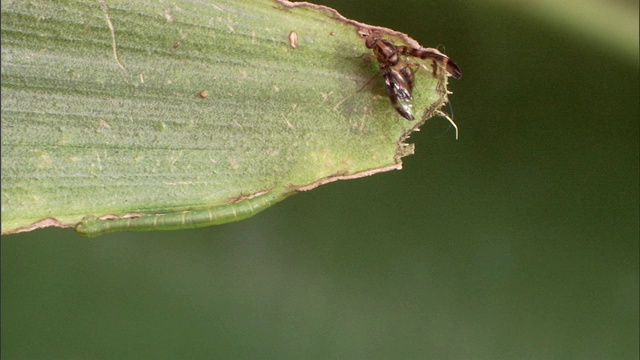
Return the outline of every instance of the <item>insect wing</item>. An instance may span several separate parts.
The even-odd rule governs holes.
[[[413,83],[413,76],[407,77],[403,75],[403,68],[400,72],[393,69],[388,69],[384,72],[384,76],[387,92],[392,104],[398,113],[408,120],[414,120],[414,117],[412,113],[412,104],[413,98],[411,94]],[[410,72],[410,68],[406,67]]]
[[[416,57],[422,59],[426,59],[431,58],[443,64],[447,72],[456,79],[460,79],[462,76],[462,72],[456,63],[452,61],[449,57],[441,53],[434,49],[416,49],[404,46],[396,48],[401,55]]]

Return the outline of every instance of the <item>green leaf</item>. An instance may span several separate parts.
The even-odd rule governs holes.
[[[412,146],[402,142],[420,123],[437,113],[446,100],[446,73],[435,76],[423,67],[417,69],[413,106],[420,121],[410,122],[399,116],[389,102],[377,63],[356,32],[364,25],[345,19],[329,9],[312,5],[263,0],[221,0],[213,2],[147,1],[2,1],[2,234],[8,234],[48,226],[68,227],[128,219],[127,225],[115,230],[160,228],[164,226],[136,228],[136,221],[149,216],[199,213],[232,221],[248,216],[290,195],[331,181],[358,177],[401,168],[401,157],[413,152]],[[415,42],[389,30],[384,37],[398,45]],[[193,218],[163,227],[178,228],[208,225]],[[113,230],[108,226],[94,226],[89,235]],[[297,48],[289,38],[297,34]],[[243,216],[229,216],[240,208]],[[255,201],[259,196],[270,200]]]

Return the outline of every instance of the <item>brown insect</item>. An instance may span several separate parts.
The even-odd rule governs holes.
[[[448,74],[457,79],[461,78],[462,73],[458,66],[449,58],[435,49],[427,48],[416,48],[405,46],[397,46],[386,40],[384,40],[381,32],[376,30],[360,30],[359,34],[365,41],[365,46],[372,50],[377,60],[384,79],[387,92],[392,104],[398,113],[409,121],[414,120],[412,109],[412,104],[413,98],[412,93],[415,81],[415,72],[411,65],[400,56],[410,57],[414,57],[422,59],[432,59],[441,63],[444,67]],[[434,77],[439,67],[434,63]]]

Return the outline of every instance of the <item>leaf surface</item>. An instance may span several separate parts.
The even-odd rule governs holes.
[[[334,180],[357,177],[400,168],[402,158],[414,149],[401,141],[446,102],[446,75],[435,77],[427,70],[417,70],[414,107],[421,121],[409,122],[398,115],[390,104],[376,63],[356,32],[364,25],[344,19],[332,10],[312,5],[263,0],[222,0],[213,2],[170,1],[6,1],[2,8],[2,234],[13,233],[47,226],[74,227],[86,217],[116,217],[171,213],[228,206],[256,194],[270,193],[278,198]],[[387,37],[398,45],[412,40],[390,31]]]

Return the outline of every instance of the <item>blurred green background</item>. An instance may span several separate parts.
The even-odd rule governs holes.
[[[458,142],[445,119],[433,119],[409,139],[416,144],[416,154],[404,159],[404,170],[351,181],[336,182],[292,197],[248,221],[188,231],[113,234],[91,239],[79,237],[71,230],[50,229],[1,237],[2,358],[7,359],[218,358],[477,359],[637,359],[639,355],[639,122],[638,5],[636,1],[568,1],[557,7],[554,2],[462,1],[422,1],[414,0],[342,2],[322,1],[352,19],[404,31],[426,46],[440,46],[463,68],[464,79],[452,82],[451,110],[461,130]]]

